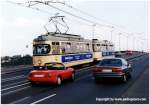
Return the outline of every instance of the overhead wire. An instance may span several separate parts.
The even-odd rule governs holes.
[[[30,1],[32,2],[36,2],[47,5],[48,6],[55,9],[60,11],[69,15],[77,18],[90,23],[98,25],[105,27],[111,27],[109,28],[113,27],[110,25],[106,25],[95,22],[82,17],[78,16],[74,14],[64,10],[52,5],[47,1],[48,2],[38,1]]]
[[[95,24],[100,26],[112,28],[114,29],[115,28],[118,27],[118,31],[119,30],[123,33],[129,34],[131,33],[125,32],[124,31],[119,29],[120,28],[122,29],[123,28],[116,26],[116,24],[114,28],[114,24],[110,23],[111,24],[113,25],[108,25],[100,24],[97,22],[89,20],[80,16],[78,16],[74,14],[59,8],[50,4],[52,2],[53,3],[57,3],[66,5],[66,6],[71,8],[76,11],[81,12],[81,13],[96,19],[97,20],[101,20],[97,18],[98,17],[92,16],[92,15],[85,12],[72,6],[65,3],[59,2],[53,2],[47,1],[47,3],[45,3],[42,1],[29,1],[32,2],[37,2],[34,4],[29,6],[21,5],[24,3],[17,3],[7,0],[7,2],[20,5],[26,7],[28,7],[35,10],[39,11],[49,14],[53,15],[49,12],[38,8],[36,8],[30,7],[39,3],[40,3],[44,4],[53,8],[62,12],[70,15],[77,18],[87,22],[92,23],[92,25]],[[100,19],[103,21],[105,20]],[[25,2],[28,3],[30,2]]]

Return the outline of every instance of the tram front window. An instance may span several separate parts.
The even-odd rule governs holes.
[[[43,54],[48,54],[50,51],[50,45],[46,44],[36,44],[38,45],[34,45],[33,48],[33,53],[34,55]]]

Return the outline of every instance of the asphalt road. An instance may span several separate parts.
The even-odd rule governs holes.
[[[132,63],[133,69],[132,78],[128,80],[128,82],[127,83],[123,83],[115,79],[113,80],[104,80],[103,82],[96,84],[93,77],[92,76],[92,67],[85,67],[80,69],[80,71],[76,72],[76,80],[73,82],[66,81],[61,85],[63,86],[44,85],[40,85],[32,88],[26,78],[27,75],[31,69],[27,70],[22,70],[22,71],[3,74],[1,74],[1,103],[4,104],[18,104],[16,103],[23,104],[37,104],[35,103],[42,104],[87,104],[108,103],[143,103],[148,104],[149,100],[149,63],[149,59],[148,54],[147,54],[129,61]],[[126,98],[127,99],[123,101],[118,99],[124,99]],[[128,97],[128,102],[127,100]]]

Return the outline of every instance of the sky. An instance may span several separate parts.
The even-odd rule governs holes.
[[[87,39],[93,39],[93,24],[96,23],[96,25],[94,28],[94,38],[101,40],[111,40],[110,36],[112,30],[112,41],[115,45],[115,50],[119,50],[119,34],[121,35],[120,39],[120,50],[127,50],[127,37],[128,35],[128,49],[139,50],[148,50],[148,21],[149,17],[148,10],[148,1],[144,0],[136,1],[135,0],[131,1],[127,0],[113,1],[108,0],[104,1],[100,0],[67,0],[65,3],[81,11],[75,10],[61,4],[52,4],[52,5],[62,9],[71,13],[89,20],[95,23],[90,23],[74,17],[57,10],[48,6],[43,5],[39,4],[32,7],[45,11],[44,12],[14,4],[6,0],[3,1],[0,1],[0,7],[1,14],[0,18],[1,50],[1,56],[25,55],[28,54],[32,55],[32,43],[33,39],[42,34],[47,33],[43,26],[47,23],[47,29],[50,31],[54,31],[53,24],[48,23],[49,18],[57,13],[60,15],[65,16],[65,20],[69,28],[68,33],[81,35],[83,37]],[[19,0],[17,1],[13,0],[13,2],[19,3],[19,2],[23,3],[24,1]],[[60,27],[61,31],[64,32],[66,31]],[[85,15],[85,13],[91,15],[91,16]],[[115,28],[110,28],[111,25]],[[96,17],[97,18],[90,17],[92,16]]]

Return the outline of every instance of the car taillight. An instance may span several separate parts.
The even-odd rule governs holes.
[[[94,72],[101,72],[102,70],[102,68],[94,68]]]
[[[115,68],[111,70],[114,72],[122,72],[123,70],[119,68]]]

